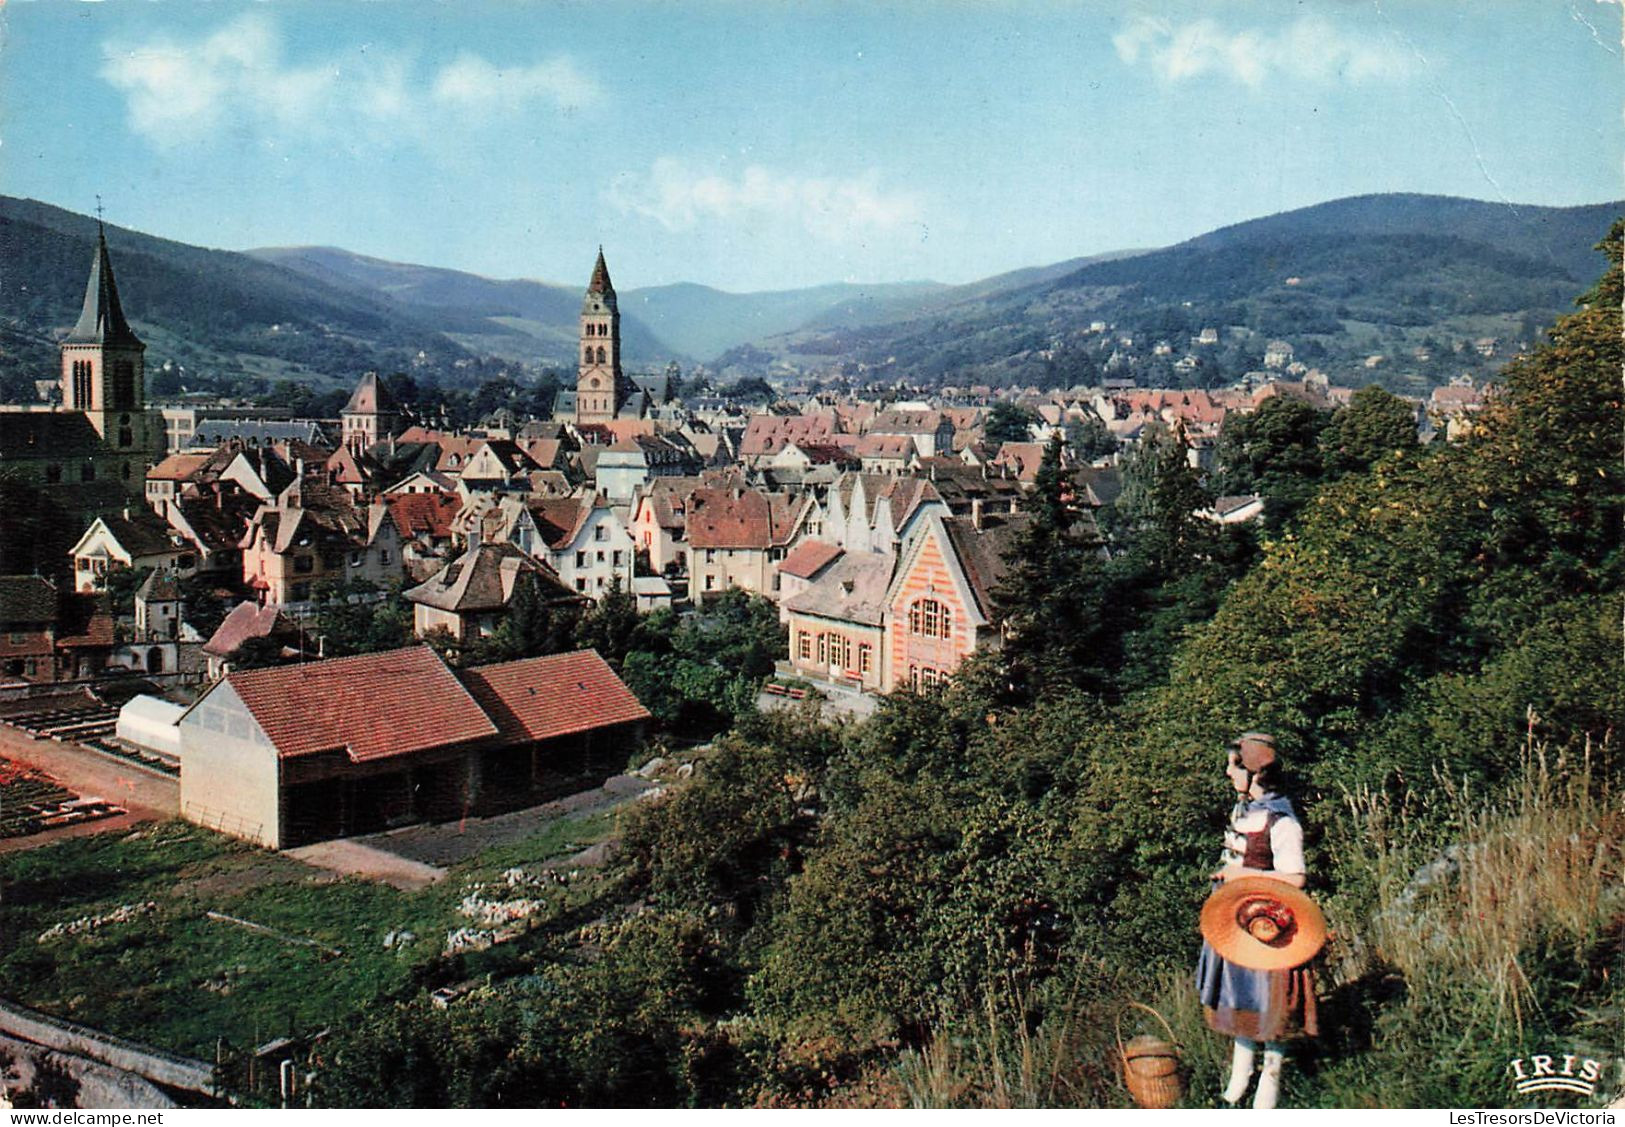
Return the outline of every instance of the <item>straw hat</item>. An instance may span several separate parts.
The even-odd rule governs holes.
[[[1277,970],[1298,967],[1316,956],[1326,941],[1327,927],[1321,911],[1305,893],[1281,881],[1266,877],[1245,877],[1223,883],[1209,898],[1201,910],[1200,927],[1202,935],[1222,958],[1241,967],[1260,970]]]

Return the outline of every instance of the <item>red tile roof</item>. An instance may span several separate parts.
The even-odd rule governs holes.
[[[693,491],[688,502],[687,531],[690,544],[695,548],[765,549],[786,543],[794,525],[796,510],[792,499],[780,494],[768,495],[755,490],[701,489]]]
[[[827,442],[839,429],[833,414],[820,413],[811,415],[783,416],[760,414],[750,416],[740,447],[741,456],[748,457],[776,454],[789,442]]]
[[[227,614],[219,626],[202,648],[206,654],[219,657],[228,657],[236,652],[243,643],[252,638],[269,637],[276,631],[297,633],[297,625],[281,614],[275,606],[262,606],[246,601],[240,603]]]
[[[210,453],[176,453],[168,456],[147,471],[147,480],[187,481],[214,456]]]
[[[283,758],[342,749],[357,763],[494,736],[498,729],[436,653],[425,645],[373,654],[233,673],[226,679]]]
[[[452,493],[426,492],[403,494],[386,494],[384,498],[401,536],[412,537],[423,534],[435,540],[450,539],[453,533],[452,524],[462,505],[460,498]]]
[[[497,724],[502,740],[518,743],[540,741],[594,729],[649,719],[650,714],[596,651],[587,650],[471,668],[463,671],[464,684]]]
[[[836,545],[813,539],[809,539],[799,542],[779,565],[780,573],[799,578],[810,579],[831,562],[842,554],[842,549]]]

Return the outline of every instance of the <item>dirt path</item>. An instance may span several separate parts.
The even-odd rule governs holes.
[[[342,875],[352,875],[379,882],[404,891],[416,891],[438,882],[446,875],[445,870],[371,846],[358,839],[337,839],[286,850],[284,854],[314,867]]]
[[[539,832],[548,822],[569,815],[595,812],[623,804],[655,788],[658,784],[633,776],[623,775],[610,778],[604,785],[534,807],[484,818],[471,818],[457,822],[417,825],[351,840],[394,855],[430,866],[442,867],[455,864],[489,848],[521,842]]]
[[[0,841],[0,853],[32,848],[65,837],[124,830],[140,822],[178,817],[179,807],[179,779],[120,762],[74,744],[34,738],[8,726],[0,724],[0,757],[39,769],[82,798],[98,797],[126,808],[127,814]]]

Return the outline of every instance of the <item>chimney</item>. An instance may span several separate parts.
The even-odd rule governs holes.
[[[983,502],[981,498],[973,498],[971,506],[971,516],[973,528],[978,531],[983,531]]]

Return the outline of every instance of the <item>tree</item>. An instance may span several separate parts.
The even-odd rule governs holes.
[[[1363,471],[1380,458],[1392,452],[1415,449],[1418,444],[1415,406],[1375,385],[1370,385],[1355,392],[1348,405],[1336,411],[1320,438],[1323,460],[1327,470],[1334,475]]]
[[[1099,416],[1090,411],[1083,420],[1070,420],[1065,424],[1066,444],[1076,458],[1091,460],[1109,455],[1117,451],[1119,444],[1117,438],[1106,426]]]
[[[132,568],[120,567],[109,568],[106,578],[106,587],[112,612],[116,618],[134,615],[134,597],[141,586],[154,571],[149,567]]]
[[[249,638],[243,641],[229,659],[229,664],[233,670],[243,670],[273,667],[282,663],[283,641],[267,636]]]
[[[1090,526],[1081,523],[1068,480],[1061,470],[1062,439],[1057,433],[1047,446],[1031,492],[1022,503],[1028,518],[1006,554],[1007,572],[992,594],[995,608],[1005,627],[1003,662],[1009,691],[1020,700],[1034,700],[1048,687],[1072,686],[1100,692],[1105,688],[1110,633],[1099,541]]]
[[[1028,410],[1011,401],[1001,400],[993,404],[984,422],[983,431],[985,441],[995,448],[1008,442],[1026,442],[1031,440],[1030,426],[1037,418]]]
[[[373,622],[373,603],[379,590],[375,584],[365,581],[322,581],[313,590],[315,613],[309,632],[317,642],[324,657],[346,656],[370,652],[369,639]]]
[[[524,572],[518,577],[506,616],[493,634],[475,644],[470,656],[475,662],[490,662],[533,657],[565,652],[572,648],[580,610],[577,606],[549,602],[542,583],[532,573]]]
[[[218,580],[203,573],[196,573],[179,579],[178,585],[184,609],[184,619],[205,639],[209,638],[218,628],[230,609],[217,593],[216,585]]]
[[[616,575],[598,601],[581,616],[576,628],[576,643],[579,647],[595,650],[618,671],[633,643],[639,626],[639,618],[635,596],[623,587],[620,576]]]
[[[772,387],[762,377],[743,377],[734,383],[721,389],[720,393],[724,398],[765,403],[770,402],[777,396]]]
[[[1319,487],[1323,472],[1319,437],[1329,418],[1326,414],[1287,394],[1270,397],[1252,415],[1230,414],[1222,427],[1218,447],[1219,475],[1215,492],[1230,495],[1258,493],[1266,500],[1265,528],[1273,533],[1292,519]]]
[[[1148,428],[1137,447],[1123,463],[1123,489],[1116,506],[1121,529],[1133,553],[1139,556],[1149,574],[1160,582],[1185,573],[1213,555],[1214,525],[1197,514],[1212,504],[1212,494],[1203,486],[1200,473],[1190,464],[1190,446],[1182,427],[1171,431],[1160,426]]]

